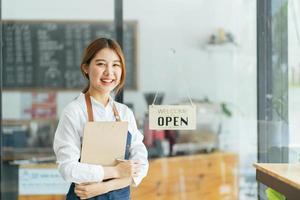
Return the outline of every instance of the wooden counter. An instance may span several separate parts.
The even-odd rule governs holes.
[[[272,188],[276,190],[286,196],[288,200],[295,200],[300,198],[300,164],[287,164],[259,163],[255,163],[254,166],[256,169],[256,179],[267,186]]]
[[[203,199],[216,200],[227,199],[234,200],[238,199],[238,158],[236,154],[228,153],[211,153],[209,154],[201,154],[195,155],[164,158],[157,159],[150,161],[148,175],[142,182],[138,188],[132,188],[132,199],[154,200],[152,199],[161,200],[193,199]]]
[[[167,200],[190,199],[198,199],[221,200],[225,199],[238,200],[238,158],[236,154],[228,153],[211,153],[209,154],[203,154],[171,157],[155,159],[149,161],[149,170],[147,176],[137,188],[132,188],[131,191],[132,200],[154,200]],[[65,199],[65,195],[20,195],[18,200],[60,200]],[[36,166],[25,166],[30,168]],[[54,164],[49,167],[56,167]],[[40,166],[46,168],[50,166]]]

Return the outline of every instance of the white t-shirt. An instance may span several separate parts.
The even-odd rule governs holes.
[[[87,110],[85,100],[85,96],[82,92],[80,95],[66,106],[62,112],[55,135],[53,147],[56,155],[59,171],[62,176],[66,181],[75,183],[94,182],[101,182],[104,176],[103,167],[100,165],[87,164],[79,162],[81,151],[81,146],[84,127],[87,121]],[[94,121],[115,121],[115,117],[112,108],[114,102],[120,115],[121,121],[128,121],[128,130],[132,136],[130,151],[130,159],[135,160],[139,160],[141,163],[141,171],[138,177],[134,177],[134,186],[137,186],[146,175],[148,170],[148,154],[145,146],[143,143],[143,136],[137,128],[135,119],[133,113],[126,105],[116,102],[110,97],[109,102],[106,107],[105,107],[91,96]]]

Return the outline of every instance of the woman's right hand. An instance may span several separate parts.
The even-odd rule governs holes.
[[[140,169],[140,162],[137,160],[118,160],[118,164],[116,165],[117,175],[118,173],[118,178],[135,177],[139,175]]]

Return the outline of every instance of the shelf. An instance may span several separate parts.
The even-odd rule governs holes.
[[[216,45],[210,44],[206,44],[201,48],[204,50],[208,52],[235,52],[238,48],[235,44],[227,43],[223,44],[214,44]]]
[[[2,125],[27,125],[33,122],[41,122],[54,123],[58,121],[58,119],[52,119],[46,118],[48,119],[19,119],[21,120],[15,119],[6,119],[2,120]]]
[[[7,148],[3,147],[2,152],[2,160],[6,161],[23,160],[29,160],[34,158],[38,159],[39,158],[55,156],[52,148],[50,147],[43,147],[25,148]]]

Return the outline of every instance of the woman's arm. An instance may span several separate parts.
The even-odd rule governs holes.
[[[143,136],[137,128],[136,122],[133,113],[130,109],[128,109],[129,121],[129,130],[133,136],[130,151],[130,159],[139,161],[140,167],[139,174],[138,172],[137,176],[133,177],[133,186],[138,186],[141,182],[143,178],[147,175],[149,165],[148,160],[148,153],[146,148],[143,142]]]
[[[101,182],[102,180],[116,178],[129,177],[131,174],[132,163],[128,162],[122,162],[115,166],[107,167],[103,167],[100,165],[95,165],[83,163],[79,162],[81,145],[80,136],[78,129],[81,129],[76,122],[80,120],[75,116],[79,116],[71,113],[63,112],[56,131],[55,135],[53,148],[57,158],[58,165],[59,171],[64,179],[69,182],[79,183],[94,182]]]
[[[110,167],[103,167],[104,172],[104,176],[103,180],[109,179],[113,179],[120,178],[118,179],[132,177],[137,177],[141,167],[140,162],[137,160],[124,160],[122,161],[118,161],[118,163],[116,166]]]
[[[83,126],[84,126],[80,117],[81,114],[78,108],[74,104],[66,107],[62,113],[59,122],[55,135],[53,145],[54,151],[56,155],[58,166],[59,171],[63,178],[68,182],[82,183],[85,182],[95,182],[102,181],[105,173],[103,167],[99,165],[92,165],[84,163],[79,163],[80,153],[81,149],[80,130],[83,130]]]
[[[75,192],[77,196],[81,199],[86,199],[90,198],[103,194],[107,193],[111,191],[116,190],[129,186],[132,182],[132,178],[130,177],[125,177],[127,178],[113,179],[109,181],[94,183],[81,184],[77,184],[75,187]]]
[[[117,176],[121,178],[118,178],[103,182],[90,183],[76,184],[75,188],[74,192],[75,190],[76,195],[80,197],[81,199],[85,199],[100,195],[105,193],[123,188],[130,185],[133,181],[133,178],[137,177],[137,175],[140,170],[140,165],[138,161],[129,160],[129,161],[120,161],[116,167],[117,172],[116,175]]]
[[[114,191],[112,190],[117,190],[128,186],[131,185],[132,181],[132,178],[130,177],[125,177],[127,178],[113,179],[109,181],[104,182],[102,183],[106,186],[104,186],[107,190],[107,192]]]

